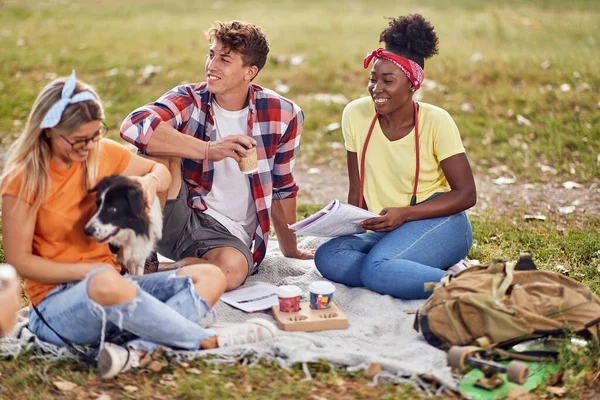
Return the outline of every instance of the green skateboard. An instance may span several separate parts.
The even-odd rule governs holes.
[[[448,354],[448,364],[459,371],[465,373],[459,384],[459,390],[462,396],[475,400],[502,399],[506,398],[510,391],[519,386],[528,392],[533,390],[543,383],[548,381],[558,368],[554,361],[531,361],[503,360],[495,361],[496,355],[495,350],[487,351],[472,346],[460,347],[456,346],[451,348]],[[555,352],[557,348],[539,341],[532,341],[527,343],[523,343],[514,347],[509,351],[534,351]]]

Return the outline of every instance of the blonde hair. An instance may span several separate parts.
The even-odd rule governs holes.
[[[83,91],[90,91],[96,96],[96,100],[88,100],[68,105],[64,111],[58,124],[50,129],[41,129],[40,125],[50,108],[60,100],[62,91],[66,78],[58,78],[46,86],[41,92],[37,98],[30,113],[24,130],[8,150],[4,169],[0,178],[0,188],[3,192],[7,185],[21,174],[21,184],[18,197],[32,204],[35,209],[39,208],[46,197],[50,186],[49,163],[52,156],[49,140],[50,136],[66,136],[76,130],[82,125],[94,121],[102,121],[104,117],[104,110],[97,94],[89,85],[77,80],[73,95]],[[82,183],[87,190],[94,186],[98,174],[99,152],[101,141],[93,143],[93,148],[84,164],[85,179]]]

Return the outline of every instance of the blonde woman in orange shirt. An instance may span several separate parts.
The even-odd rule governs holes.
[[[150,205],[157,193],[168,189],[171,179],[168,169],[162,165],[131,153],[124,146],[105,138],[104,112],[98,96],[90,86],[77,80],[74,73],[67,79],[57,79],[44,88],[35,102],[23,132],[9,150],[1,178],[3,243],[6,260],[25,281],[25,294],[36,308],[30,315],[29,328],[42,340],[60,346],[99,345],[98,366],[100,377],[109,378],[137,366],[140,356],[160,345],[191,350],[251,342],[277,336],[277,329],[268,321],[257,319],[215,330],[201,328],[197,322],[203,318],[225,290],[226,280],[220,269],[212,264],[190,265],[177,270],[136,277],[123,276],[108,245],[98,243],[84,234],[84,226],[95,210],[94,197],[87,191],[108,175],[121,174],[138,179]],[[111,339],[125,332],[132,338],[124,347],[109,343]]]

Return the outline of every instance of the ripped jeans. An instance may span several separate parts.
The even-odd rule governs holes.
[[[190,276],[176,276],[178,270],[128,277],[138,289],[137,297],[129,302],[111,306],[103,306],[90,299],[88,292],[88,284],[91,277],[105,269],[101,268],[90,272],[84,280],[62,284],[49,293],[38,306],[39,311],[53,329],[72,343],[82,345],[99,343],[101,347],[106,339],[124,330],[138,337],[127,344],[131,348],[150,353],[160,346],[198,351],[202,340],[216,335],[214,331],[202,328],[197,324],[210,310],[209,304],[198,295]],[[66,345],[58,336],[41,321],[35,312],[30,312],[29,329],[42,340],[60,346]]]

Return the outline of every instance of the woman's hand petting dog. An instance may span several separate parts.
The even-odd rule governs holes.
[[[148,174],[140,177],[138,176],[130,176],[129,178],[136,181],[140,183],[144,196],[144,200],[146,205],[146,209],[150,210],[153,204],[156,197],[158,186],[159,188],[159,180],[155,176]]]

